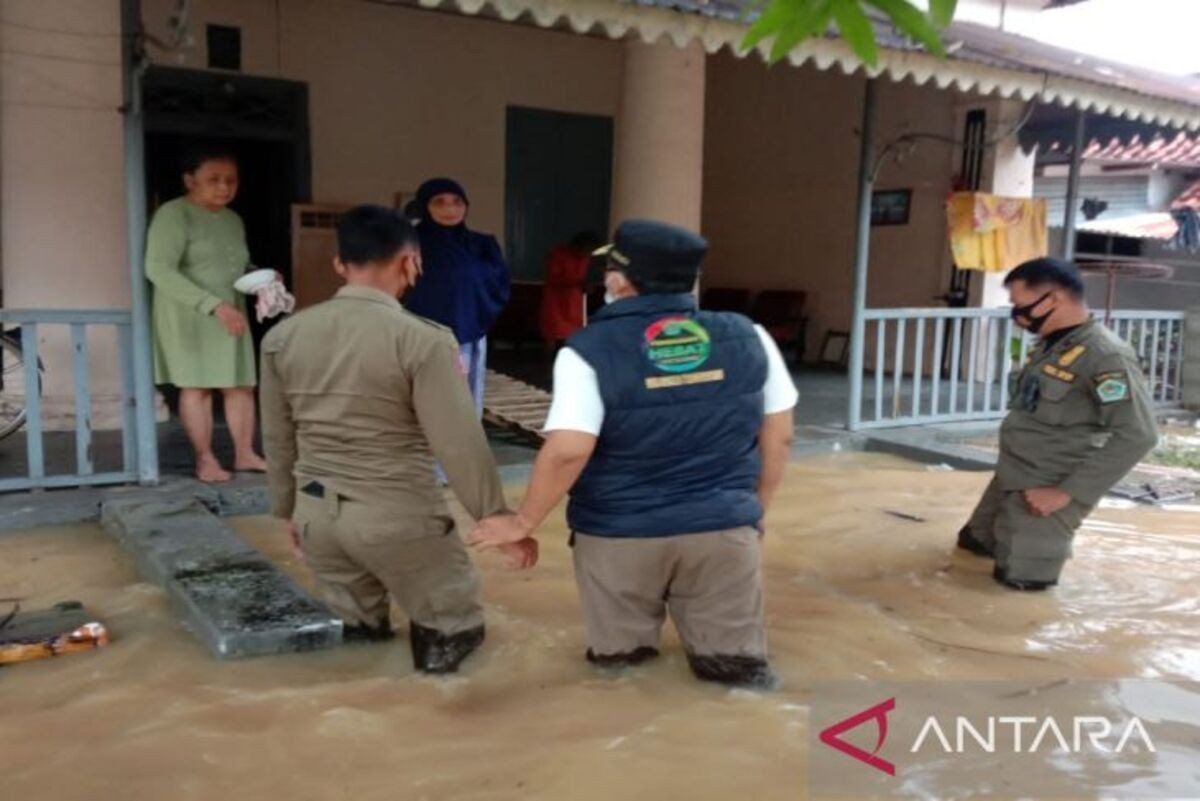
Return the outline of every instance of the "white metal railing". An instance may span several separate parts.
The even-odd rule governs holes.
[[[137,446],[138,415],[150,414],[149,430],[153,431],[153,408],[138,409],[135,400],[134,353],[130,311],[124,310],[0,310],[0,323],[20,326],[20,358],[23,363],[15,372],[6,369],[0,391],[5,403],[22,405],[25,416],[23,437],[14,436],[0,443],[0,454],[18,448],[22,438],[25,446],[24,475],[10,475],[0,479],[0,491],[73,487],[136,482],[139,478],[139,450]],[[74,440],[75,470],[51,474],[47,474],[42,391],[43,377],[39,349],[40,336],[45,329],[53,326],[66,327],[69,331],[72,352],[75,423]],[[91,388],[93,368],[89,354],[89,332],[98,328],[116,329],[121,393],[121,464],[115,469],[97,473],[93,441],[92,409],[93,401]]]
[[[1007,412],[1010,376],[1023,364],[1033,338],[1014,324],[1007,309],[954,308],[898,308],[865,310],[864,371],[849,378],[860,385],[850,396],[863,398],[857,419],[851,413],[851,427],[866,428],[999,419]],[[1182,398],[1181,380],[1183,363],[1184,317],[1183,312],[1127,310],[1113,312],[1107,325],[1131,344],[1143,364],[1155,401],[1164,406],[1178,405]]]

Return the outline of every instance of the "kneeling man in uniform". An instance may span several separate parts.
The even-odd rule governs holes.
[[[1004,279],[1013,304],[1012,317],[1018,325],[1041,337],[1014,381],[1009,411],[1001,426],[997,469],[968,524],[959,532],[958,547],[995,560],[994,579],[1010,588],[1029,591],[1044,590],[1056,584],[1071,553],[1074,533],[1106,492],[1158,443],[1151,396],[1133,349],[1089,314],[1081,277],[1074,264],[1056,259],[1039,259],[1019,265]]]
[[[682,639],[692,671],[701,679],[752,687],[772,687],[764,629],[760,545],[764,513],[783,475],[793,437],[792,414],[798,395],[778,348],[765,331],[740,314],[699,312],[693,292],[707,248],[706,240],[683,229],[651,221],[626,221],[617,229],[615,244],[597,251],[608,256],[605,279],[607,305],[559,352],[554,369],[554,395],[546,426],[547,438],[519,513],[486,519],[467,539],[480,546],[525,542],[569,491],[568,521],[571,529],[576,577],[587,631],[589,661],[604,666],[635,664],[658,655],[661,626],[669,613]]]
[[[346,639],[387,639],[393,635],[389,611],[394,600],[410,619],[410,643],[415,667],[427,673],[451,673],[485,639],[478,575],[457,532],[434,472],[434,457],[443,465],[455,493],[475,520],[506,510],[496,466],[459,367],[457,343],[449,330],[403,310],[398,299],[420,276],[420,250],[414,228],[391,209],[363,205],[344,213],[338,225],[336,270],[347,283],[332,299],[304,311],[276,326],[263,341],[261,395],[264,441],[274,514],[292,521],[292,538],[315,575],[320,598],[344,620]],[[509,566],[527,566],[537,559],[529,542],[506,546]]]

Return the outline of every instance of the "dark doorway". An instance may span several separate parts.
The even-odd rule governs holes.
[[[577,232],[590,229],[603,238],[608,234],[613,148],[613,120],[609,117],[574,114],[521,107],[509,107],[507,117],[506,160],[506,243],[512,276],[517,281],[542,281],[545,257],[551,248],[570,239]]]
[[[291,205],[311,200],[307,87],[301,83],[155,66],[142,78],[145,113],[145,163],[148,213],[152,214],[159,205],[182,194],[182,158],[198,140],[225,145],[239,161],[239,192],[231,207],[244,221],[253,266],[276,269],[291,282]],[[259,325],[251,313],[251,326],[257,346],[270,324]],[[164,393],[174,409],[175,392]]]

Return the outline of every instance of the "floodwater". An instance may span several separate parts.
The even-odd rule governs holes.
[[[832,680],[947,682],[974,679],[1018,679],[1051,684],[1062,679],[1200,678],[1200,518],[1195,509],[1102,508],[1087,523],[1059,589],[1031,596],[1003,590],[990,580],[990,562],[953,551],[953,539],[989,477],[979,473],[945,472],[882,455],[834,454],[794,464],[770,518],[764,556],[769,638],[782,689],[766,694],[727,690],[693,681],[672,632],[657,663],[615,675],[597,673],[583,660],[584,638],[561,515],[542,531],[542,563],[531,572],[507,573],[491,555],[481,555],[490,639],[457,678],[437,679],[414,675],[405,642],[218,663],[178,625],[160,589],[140,581],[130,561],[97,526],[67,527],[0,536],[0,597],[23,597],[26,609],[77,598],[109,624],[114,643],[105,650],[6,668],[0,674],[0,799],[160,801],[191,799],[605,799],[795,799],[807,797],[808,711],[817,685]],[[304,581],[304,568],[290,559],[281,525],[265,517],[232,521],[246,538]],[[1197,759],[1163,748],[1156,759],[1178,797],[1200,797],[1179,788],[1195,777]]]

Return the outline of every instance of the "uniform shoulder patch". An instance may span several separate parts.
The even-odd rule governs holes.
[[[1093,378],[1096,394],[1101,403],[1107,404],[1127,400],[1130,394],[1128,375],[1123,371],[1100,373]]]

